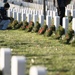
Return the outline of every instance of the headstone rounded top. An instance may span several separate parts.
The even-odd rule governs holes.
[[[29,69],[31,70],[35,70],[38,71],[38,70],[42,71],[45,70],[46,72],[46,68],[41,66],[33,66]]]
[[[1,50],[10,50],[10,48],[1,48]]]
[[[30,69],[30,75],[46,75],[46,68],[42,66],[32,66]]]
[[[3,52],[11,52],[11,49],[9,48],[1,48],[0,50]]]
[[[23,56],[12,56],[12,60],[16,60],[21,61],[19,60],[23,61],[26,61],[26,58]]]
[[[75,20],[75,18],[72,19]]]
[[[64,17],[62,18],[64,19],[68,19],[68,17],[66,16]]]

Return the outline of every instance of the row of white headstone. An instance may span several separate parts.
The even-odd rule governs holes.
[[[70,10],[71,10],[75,9],[75,4],[69,4],[65,7]]]
[[[32,22],[36,23],[36,21],[40,21],[38,22],[42,25],[40,26],[44,25],[44,15],[39,15],[35,14],[31,15],[33,14],[27,14],[23,12],[25,11],[19,12],[18,12],[15,10],[9,10],[8,12],[8,16],[11,17],[11,15],[14,19],[20,21],[18,22],[27,20],[27,22],[34,21]],[[60,26],[60,18],[57,13],[56,11],[51,11],[51,13],[53,16],[54,20],[54,24],[56,28],[57,31],[59,24]],[[68,21],[68,17],[64,17],[63,20],[63,25],[62,23],[64,30],[65,28],[65,33],[67,33],[69,22]],[[46,18],[46,24],[48,25],[48,29],[51,25],[52,23],[52,17],[49,15],[47,15]],[[72,28],[74,31],[75,33],[75,28],[74,21],[75,23],[75,18],[73,16]],[[65,10],[67,11],[66,14],[68,16],[70,11],[69,10]],[[73,10],[73,14],[75,17],[75,10]]]
[[[3,75],[26,75],[26,58],[23,56],[11,56],[11,49],[9,48],[1,48],[0,51],[0,69],[3,73]],[[29,75],[47,75],[47,72],[45,67],[41,66],[32,66],[29,71]]]
[[[14,5],[12,4],[11,3],[12,2],[15,2],[13,3],[17,5],[15,6],[20,6],[22,3],[23,6],[21,6],[22,8],[24,5],[24,7],[32,8],[35,9],[40,10],[38,9],[43,10],[43,4],[30,3],[21,1],[15,1],[9,0],[11,1],[7,1],[10,2],[10,4],[10,5]],[[47,1],[45,2],[46,6],[46,9],[53,10],[55,10],[55,8],[53,4],[53,2],[49,2]],[[75,9],[75,5],[73,4],[69,4],[65,7],[69,9],[69,10],[74,9]]]
[[[25,12],[27,14],[36,14],[41,15],[39,14],[43,15],[43,9],[39,10],[41,9],[34,8],[22,7],[18,5],[15,5],[10,3],[10,8],[12,9],[13,7],[15,11],[16,10],[18,12]],[[73,16],[73,14],[75,11],[75,5],[69,4],[69,6],[68,4],[66,8],[65,6],[66,11],[65,14],[67,17],[68,15],[67,13],[66,15],[67,11],[72,13],[72,15],[74,18],[75,16],[74,17],[75,14]],[[47,10],[47,5],[46,8],[46,15],[48,15],[53,16],[50,11],[56,11],[57,14],[57,8],[52,5],[50,5],[50,9]],[[38,7],[38,6],[37,5],[37,7]]]
[[[34,14],[39,15],[43,15],[43,10],[38,10],[30,8],[10,8],[9,11],[13,12],[13,11],[22,13],[34,15]],[[46,15],[50,15],[52,18],[58,15],[56,7],[55,10],[48,10],[46,11]],[[71,17],[72,15],[75,19],[75,9],[71,10],[67,8],[66,7],[65,16],[69,16],[70,12],[71,13]]]
[[[12,7],[8,10],[12,12],[13,11],[22,13],[34,15],[33,14],[39,15],[43,15],[43,10],[39,10],[30,8],[23,7],[25,8],[15,7],[14,6]],[[57,13],[57,9],[56,8],[53,10],[48,10],[46,11],[46,15],[50,15],[52,17],[59,15]],[[70,11],[72,15],[70,15],[74,17],[75,13],[74,14],[75,10],[72,10],[66,9],[65,15],[68,16],[69,16]]]
[[[24,9],[20,11],[18,10],[20,9],[15,10],[17,9],[9,9],[8,12],[8,16],[11,17],[11,15],[14,19],[20,21],[18,22],[27,20],[27,22],[34,21],[32,22],[36,23],[36,21],[40,21],[39,22],[42,26],[44,23],[44,16],[45,15],[41,14],[41,11],[39,16],[38,12],[37,14],[35,10],[35,14],[31,14],[31,10],[30,13],[28,13],[29,11],[28,12],[26,8],[24,11]],[[55,18],[55,16],[58,16],[57,12],[53,11],[50,11],[50,15],[47,15],[47,19],[46,17],[47,21],[46,19],[47,22],[45,22],[49,25],[51,25],[52,14]],[[49,23],[48,24],[48,22],[49,22]]]

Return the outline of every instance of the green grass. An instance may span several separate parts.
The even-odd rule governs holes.
[[[8,47],[12,49],[12,55],[24,55],[26,58],[27,62],[26,65],[27,63],[26,70],[26,75],[30,75],[28,74],[29,72],[29,68],[33,65],[38,65],[45,66],[47,68],[47,72],[48,74],[46,75],[75,75],[75,47],[73,47],[70,45],[62,44],[58,41],[60,40],[56,40],[52,37],[44,37],[44,35],[39,35],[36,33],[26,33],[25,31],[19,30],[3,30],[5,31],[0,31],[0,48],[4,47]],[[32,63],[31,61],[33,58],[34,62]]]

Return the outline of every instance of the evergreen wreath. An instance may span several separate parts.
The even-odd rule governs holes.
[[[69,44],[74,35],[74,30],[70,29],[69,29],[67,33],[66,35],[65,33],[65,37],[62,39],[62,43],[67,44]]]
[[[39,22],[37,21],[34,26],[33,31],[34,32],[38,32],[38,31],[41,26]]]
[[[26,28],[27,25],[28,27],[28,22],[27,21],[23,21],[23,24],[20,29],[25,30]]]
[[[15,27],[15,29],[19,29],[23,24],[23,22],[19,22]]]
[[[55,31],[55,25],[51,25],[50,28],[47,29],[45,33],[45,36],[49,37],[50,36],[54,33],[52,32]]]
[[[55,33],[55,39],[60,39],[62,36],[63,35],[65,34],[65,31],[63,27],[61,26],[59,26]]]
[[[34,26],[34,23],[31,21],[30,21],[28,26],[26,26],[26,30],[27,32],[31,32]]]
[[[48,27],[47,25],[44,25],[39,29],[38,34],[44,34],[46,30]]]
[[[15,19],[11,24],[12,29],[17,29],[15,28],[18,23],[17,19],[16,21]]]

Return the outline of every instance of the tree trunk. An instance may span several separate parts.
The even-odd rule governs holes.
[[[73,0],[65,0],[65,5],[67,6],[69,4],[71,4],[69,3]]]

